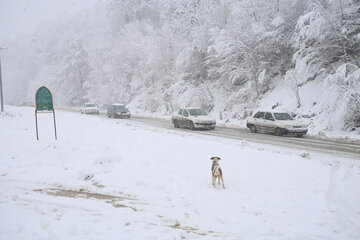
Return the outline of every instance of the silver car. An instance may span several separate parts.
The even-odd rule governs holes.
[[[186,127],[192,130],[197,129],[215,129],[216,123],[215,119],[208,115],[204,110],[197,108],[183,108],[185,109],[180,109],[177,113],[172,116],[172,122],[175,128],[184,127]]]
[[[262,132],[273,133],[279,136],[284,135],[295,135],[301,137],[307,134],[307,125],[293,119],[288,113],[281,112],[259,111],[247,119],[247,126],[251,132],[255,133],[259,131]]]
[[[92,103],[88,103],[84,104],[81,108],[81,113],[84,114],[84,113],[87,114],[99,114],[99,110],[97,106],[98,105],[96,105]]]

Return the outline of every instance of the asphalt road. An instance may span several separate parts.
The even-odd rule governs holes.
[[[243,140],[265,144],[278,146],[314,152],[330,154],[336,156],[338,156],[360,160],[360,141],[326,139],[324,139],[309,136],[305,136],[301,138],[286,136],[277,136],[268,134],[256,133],[252,133],[246,128],[240,128],[221,126],[217,125],[214,130],[196,130],[192,131],[185,128],[175,128],[170,120],[146,117],[133,116],[129,119],[110,119],[116,121],[125,121],[144,124],[147,125],[177,131],[190,132],[194,134],[205,135],[232,139]],[[98,116],[106,117],[106,114],[102,113]],[[61,109],[68,111],[73,111],[75,110]]]
[[[318,139],[313,137],[305,136],[301,138],[286,136],[277,136],[268,134],[256,133],[252,133],[246,128],[241,128],[218,126],[213,130],[198,130],[192,131],[185,128],[175,128],[170,120],[159,119],[144,117],[133,117],[130,121],[142,123],[153,126],[180,131],[191,132],[197,134],[220,137],[234,139],[242,140],[285,147],[318,152],[327,153],[333,155],[358,159],[360,160],[360,142],[341,141],[337,140],[323,139]]]

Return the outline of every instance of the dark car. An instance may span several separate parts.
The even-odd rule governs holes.
[[[126,118],[130,118],[131,114],[129,110],[126,108],[124,104],[118,104],[114,103],[116,104],[111,104],[107,109],[107,115],[109,118],[113,117]]]

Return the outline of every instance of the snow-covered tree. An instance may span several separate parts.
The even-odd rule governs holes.
[[[88,61],[88,55],[86,51],[83,47],[81,39],[71,43],[63,59],[64,63],[64,68],[59,74],[58,86],[63,95],[63,100],[65,103],[77,106],[82,104],[87,101],[87,94],[91,86],[90,78],[91,70],[90,65]]]
[[[359,66],[358,60],[360,49],[358,34],[360,30],[360,17],[357,12],[360,7],[359,1],[354,0],[322,1],[314,1],[309,4],[309,11],[300,17],[296,26],[294,38],[297,51],[294,57],[298,68],[303,68],[303,65],[307,65],[309,68],[313,68],[303,81],[305,82],[316,78],[321,71],[316,71],[316,69],[324,69],[334,71],[342,63],[352,63]]]
[[[323,105],[325,110],[325,114],[329,114],[332,118],[329,118],[329,127],[332,130],[337,130],[344,129],[351,130],[352,128],[360,126],[360,68],[351,64],[345,64],[340,66],[335,73],[328,76],[324,82],[323,93]]]

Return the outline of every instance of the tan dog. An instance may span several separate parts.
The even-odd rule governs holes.
[[[219,164],[219,160],[221,160],[221,158],[217,157],[211,157],[210,159],[213,161],[211,169],[212,173],[212,183],[214,187],[216,187],[215,182],[216,184],[216,179],[218,179],[218,184],[220,184],[220,179],[222,182],[222,186],[225,190],[222,171]]]

